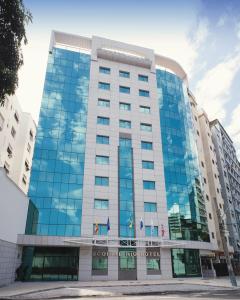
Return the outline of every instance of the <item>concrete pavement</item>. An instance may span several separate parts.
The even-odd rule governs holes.
[[[234,290],[239,296],[232,299],[240,299],[240,289],[238,288],[232,288],[228,278],[212,279],[207,280],[199,278],[186,278],[182,279],[176,279],[149,281],[106,281],[84,282],[17,282],[5,287],[0,288],[0,299],[56,299],[61,298],[61,299],[85,297],[114,297],[132,295],[159,295],[163,293],[174,293],[179,294],[193,292],[198,293],[224,291],[226,292]],[[240,276],[238,282],[239,288],[240,286]]]

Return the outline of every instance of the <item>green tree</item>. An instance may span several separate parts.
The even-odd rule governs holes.
[[[28,23],[32,21],[32,16],[29,10],[26,9],[24,5],[22,0],[0,0],[0,105],[4,105],[5,96],[14,94],[16,89],[18,85],[18,69],[22,66],[23,62],[23,57],[21,47],[23,42],[25,45],[27,42],[25,27]]]

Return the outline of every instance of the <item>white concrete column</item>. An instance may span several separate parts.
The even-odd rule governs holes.
[[[110,252],[115,254],[117,255],[109,255],[108,258],[108,280],[118,280],[118,248],[111,248],[107,250]]]
[[[79,262],[79,275],[78,280],[81,281],[90,281],[91,279],[92,260],[92,248],[88,247],[84,248],[81,247],[80,249]]]
[[[147,267],[145,254],[146,252],[146,248],[140,248],[138,249],[137,250],[137,280],[146,280],[147,278]]]
[[[160,264],[161,268],[162,278],[171,278],[173,277],[172,270],[171,251],[171,249],[167,249],[161,248],[160,257]]]

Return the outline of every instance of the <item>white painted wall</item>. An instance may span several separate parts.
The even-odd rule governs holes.
[[[0,239],[8,242],[17,243],[17,234],[21,234],[25,232],[25,227],[27,215],[28,205],[29,200],[25,194],[17,187],[15,183],[10,180],[3,168],[0,168],[0,192],[1,190],[0,197]]]

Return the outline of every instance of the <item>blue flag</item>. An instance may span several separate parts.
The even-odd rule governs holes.
[[[110,221],[108,216],[107,225],[107,231],[110,231]]]

